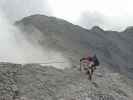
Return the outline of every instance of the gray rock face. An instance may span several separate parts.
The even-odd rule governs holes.
[[[105,100],[103,99],[112,100],[133,100],[133,81],[124,76],[121,75],[117,73],[112,73],[103,66],[100,67],[102,68],[98,68],[94,74],[92,82],[88,80],[87,75],[79,71],[75,68],[68,68],[63,70],[54,68],[55,67],[47,66],[42,66],[38,64],[28,64],[24,65],[7,63],[1,63],[0,66],[0,100]]]
[[[0,100],[13,100],[15,96],[15,92],[18,91],[17,81],[19,81],[17,79],[17,75],[19,71],[19,69],[21,65],[17,64],[5,63],[1,63],[0,66]]]
[[[78,64],[80,58],[87,55],[90,51],[92,54],[96,53],[100,60],[101,64],[106,64],[111,69],[114,71],[122,73],[126,75],[131,78],[133,78],[132,70],[133,66],[133,52],[132,54],[133,49],[133,45],[132,40],[133,42],[132,28],[129,28],[122,32],[109,31],[105,31],[100,28],[96,26],[91,29],[93,30],[88,30],[72,24],[63,20],[52,17],[48,17],[43,15],[31,15],[33,16],[26,17],[20,21],[16,22],[16,25],[20,27],[23,31],[27,32],[26,34],[25,32],[25,37],[29,37],[31,43],[39,45],[43,47],[46,46],[52,50],[56,50],[61,52],[70,59],[71,59],[73,64],[77,63]]]

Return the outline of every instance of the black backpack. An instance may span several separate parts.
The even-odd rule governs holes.
[[[96,55],[93,56],[93,61],[95,66],[99,66],[100,64],[100,63]]]

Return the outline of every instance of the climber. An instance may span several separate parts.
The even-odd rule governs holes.
[[[86,63],[87,65],[91,65],[92,63],[92,57],[89,56],[81,59],[80,60],[80,68],[81,72],[82,70],[83,69],[87,67],[81,65],[82,63]],[[81,67],[85,67],[83,68]],[[85,69],[85,70],[86,70],[87,69]]]
[[[89,80],[93,79],[92,78],[92,76],[95,69],[96,71],[96,66],[99,66],[100,64],[98,59],[96,55],[95,55],[92,57],[90,56],[80,59],[80,71],[84,70],[86,73],[87,74],[89,75]],[[82,64],[83,64],[83,65],[82,66]]]

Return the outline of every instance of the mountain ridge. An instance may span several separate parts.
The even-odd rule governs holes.
[[[21,21],[20,20],[25,22],[27,22],[23,20],[28,20],[29,20],[34,17],[39,17],[40,16],[44,18],[45,17],[46,19],[46,17],[51,19],[56,20],[56,19],[61,21],[65,21],[66,22],[74,25],[82,28],[86,30],[90,31],[96,28],[100,30],[106,31],[119,32],[117,33],[122,32],[124,32],[128,30],[133,30],[133,26],[129,26],[125,27],[125,29],[121,31],[114,31],[107,29],[109,30],[105,30],[103,29],[99,26],[94,26],[90,29],[88,29],[78,25],[72,23],[63,19],[51,16],[49,16],[42,14],[35,14],[33,15],[27,16],[21,19],[16,21],[15,24],[17,24]],[[29,19],[27,19],[27,18],[28,18]]]
[[[128,31],[125,35],[124,32],[105,31],[95,25],[92,30],[88,30],[59,19],[53,18],[52,19],[46,16],[40,15],[34,15],[36,16],[26,17],[22,20],[18,21],[15,25],[21,30],[20,33],[24,38],[19,38],[18,44],[24,39],[31,45],[36,48],[29,49],[32,50],[37,49],[37,53],[42,52],[40,57],[35,55],[31,56],[37,59],[32,62],[28,63],[18,64],[6,62],[0,62],[0,100],[62,100],[103,100],[107,99],[112,100],[133,100],[133,73],[133,69],[132,64],[133,55],[132,53],[133,49],[132,38],[132,34]],[[80,64],[80,59],[89,55],[93,55],[96,54],[100,62],[100,66],[97,66],[92,77],[92,81],[88,80],[88,76],[86,73],[79,70]],[[41,61],[39,57],[49,58],[47,59],[42,59]],[[59,63],[64,62],[61,64],[54,64],[59,61]],[[40,60],[40,62],[36,62],[36,60]],[[24,46],[27,42],[24,42]],[[26,46],[27,49],[29,46]]]
[[[43,47],[47,44],[49,45],[47,47],[58,51],[63,53],[68,58],[72,59],[73,61],[78,63],[80,58],[84,56],[88,55],[88,53],[93,54],[97,54],[97,55],[100,60],[101,64],[109,64],[107,65],[112,67],[110,68],[115,70],[114,71],[122,72],[124,74],[130,77],[132,77],[132,73],[128,71],[128,68],[132,68],[133,62],[132,63],[133,56],[132,52],[133,48],[133,44],[131,44],[133,39],[130,33],[129,34],[125,34],[125,32],[109,31],[105,31],[97,26],[92,28],[92,30],[88,30],[81,27],[77,25],[73,25],[73,24],[61,19],[50,17],[43,15],[31,15],[31,16],[23,18],[22,20],[18,21],[17,20],[16,26],[17,26],[23,31],[29,31],[25,34],[26,38],[28,33],[33,33],[35,29],[39,31],[44,36],[36,41],[40,42],[36,42]],[[35,33],[33,34],[37,34],[39,33]],[[34,37],[34,36],[35,35],[31,36]],[[74,64],[76,63],[71,63]]]

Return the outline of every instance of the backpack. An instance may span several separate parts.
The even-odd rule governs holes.
[[[96,55],[93,56],[93,61],[95,66],[99,66],[100,64],[100,63]]]

